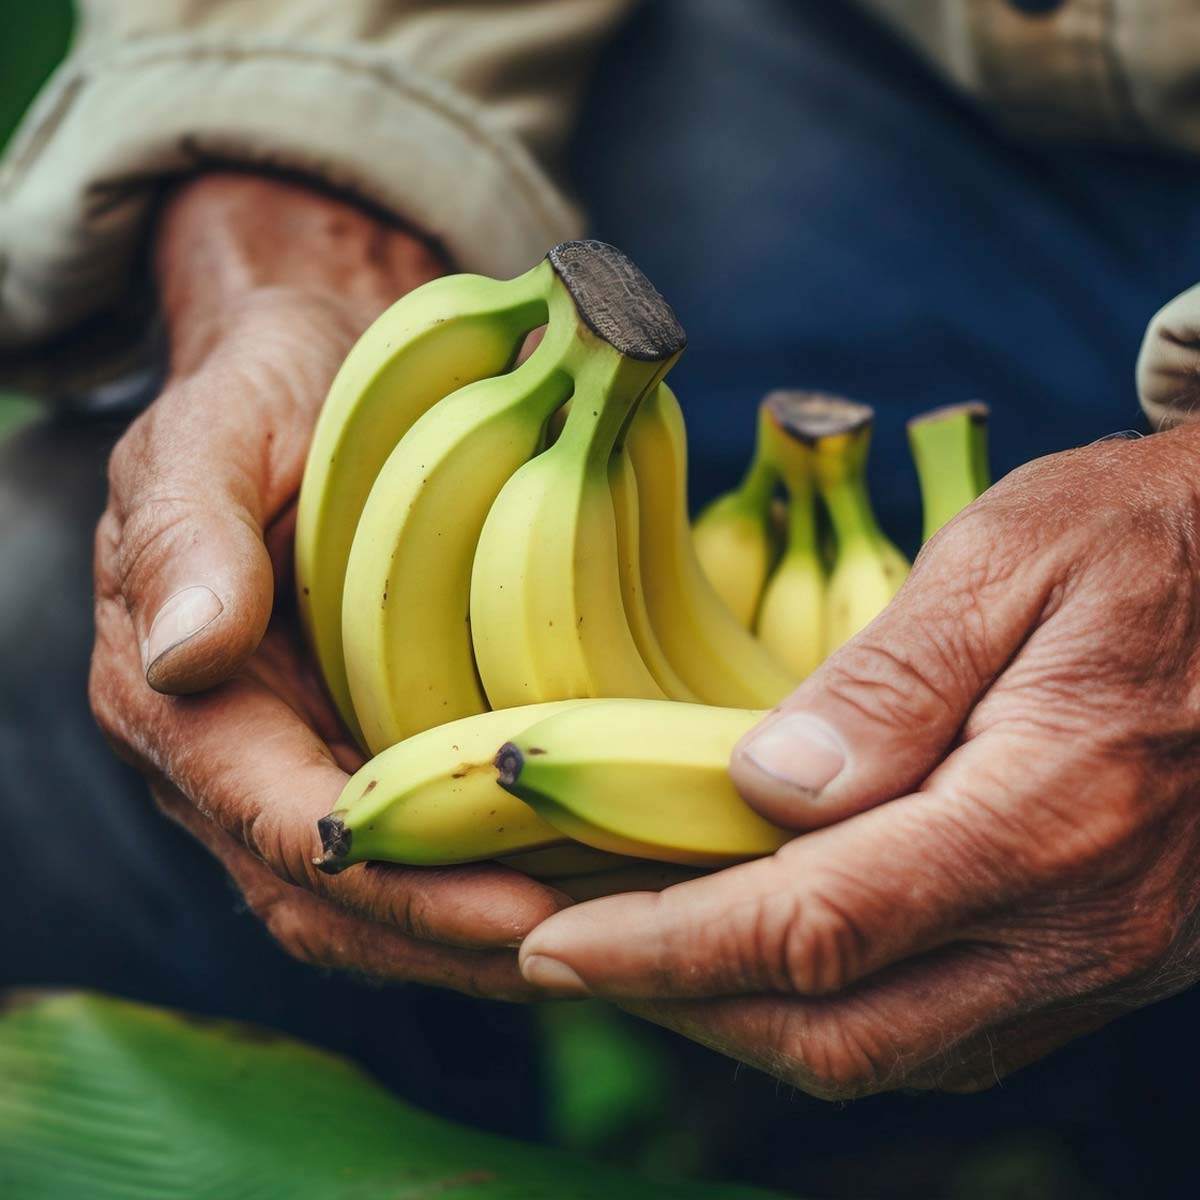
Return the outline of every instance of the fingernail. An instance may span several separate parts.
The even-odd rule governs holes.
[[[561,961],[542,955],[531,955],[522,962],[521,969],[525,978],[529,983],[561,995],[588,995],[588,988],[578,974],[570,967]]]
[[[144,669],[148,675],[158,660],[171,650],[206,627],[222,612],[223,606],[219,598],[206,586],[199,585],[183,589],[169,598],[155,616],[143,647]]]
[[[746,743],[742,751],[758,769],[774,779],[806,794],[813,799],[836,778],[845,766],[845,751],[840,739],[833,729],[820,719],[805,713],[790,713],[779,717]]]

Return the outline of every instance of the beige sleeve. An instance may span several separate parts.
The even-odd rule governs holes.
[[[579,232],[579,217],[554,175],[592,52],[635,0],[82,0],[75,47],[28,112],[0,165],[0,352],[28,349],[116,300],[123,292],[163,180],[213,163],[261,166],[299,172],[390,210],[441,243],[459,267],[503,276],[520,272],[556,242]]]

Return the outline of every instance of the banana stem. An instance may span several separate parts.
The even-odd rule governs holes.
[[[977,498],[990,484],[987,443],[987,406],[976,402],[939,409],[909,421],[907,430],[911,450],[918,474],[923,506],[923,540],[927,541],[944,525]]]

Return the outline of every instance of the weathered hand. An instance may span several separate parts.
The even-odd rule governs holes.
[[[843,1097],[900,1087],[979,1088],[1122,1012],[1184,989],[1200,975],[1196,914],[1200,893],[1200,433],[1185,428],[1138,441],[1110,441],[1035,462],[1013,473],[945,529],[921,555],[908,584],[881,618],[834,656],[737,747],[731,771],[741,792],[761,813],[805,833],[774,855],[667,891],[595,900],[553,916],[526,939],[521,956],[526,978],[564,993],[590,992],[612,998],[817,1095]]]
[[[333,878],[314,870],[317,818],[331,809],[358,755],[340,728],[300,645],[289,587],[295,501],[312,426],[332,375],[360,331],[395,297],[441,272],[442,264],[421,241],[350,206],[297,186],[249,176],[213,175],[187,185],[167,204],[158,240],[158,267],[171,341],[170,378],[162,394],[120,441],[110,464],[110,496],[96,542],[97,639],[91,674],[91,701],[101,725],[120,753],[146,773],[160,802],[224,862],[253,908],[289,952],[315,963],[497,996],[529,996],[512,948],[523,935],[563,899],[518,874],[495,866],[437,872],[365,865]]]

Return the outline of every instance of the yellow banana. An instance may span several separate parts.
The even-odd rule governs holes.
[[[742,627],[713,589],[699,563],[687,517],[687,444],[683,416],[674,394],[662,384],[643,398],[628,428],[625,443],[637,479],[643,591],[652,626],[669,663],[688,688],[705,704],[766,708],[776,703],[795,686],[796,677],[776,662],[750,632]]]
[[[587,702],[571,701],[478,714],[427,730],[393,746],[370,760],[347,782],[335,810],[318,823],[324,852],[317,865],[331,874],[362,861],[380,861],[419,865],[443,865],[488,859],[565,843],[568,838],[536,815],[527,805],[497,786],[494,762],[497,746],[544,717]]]
[[[801,393],[775,392],[764,401],[761,438],[778,469],[788,494],[786,547],[765,588],[757,622],[757,636],[772,654],[800,679],[804,678],[817,668],[825,656],[827,579],[818,537],[812,448],[790,430],[789,414]]]
[[[987,436],[988,407],[979,401],[938,408],[908,421],[907,433],[919,480],[923,507],[923,541],[927,541],[945,524],[990,487]]]
[[[694,702],[698,699],[683,682],[668,660],[654,631],[645,602],[640,556],[639,506],[636,475],[628,455],[623,448],[618,448],[610,459],[609,476],[614,512],[619,571],[625,614],[640,655],[664,694],[671,700]]]
[[[762,718],[761,712],[659,701],[611,700],[560,712],[532,724],[502,747],[496,758],[500,783],[566,836],[605,851],[685,865],[718,866],[774,852],[792,836],[759,816],[739,797],[728,774],[729,757],[737,740]]]
[[[756,814],[735,791],[728,771],[733,744],[763,716],[759,711],[663,701],[609,700],[597,702],[586,711],[555,713],[529,726],[503,746],[496,757],[500,785],[518,796],[560,832],[598,850],[690,866],[719,866],[775,852],[791,835]]]
[[[698,559],[711,585],[742,625],[748,629],[753,628],[767,577],[778,552],[778,542],[771,518],[771,506],[779,476],[766,451],[764,423],[768,420],[765,401],[760,409],[758,434],[750,467],[738,487],[712,501],[699,515],[693,525],[693,539]]]
[[[551,259],[592,332],[581,334],[570,369],[576,387],[565,425],[553,445],[519,469],[504,486],[488,514],[476,550],[471,583],[470,617],[476,664],[492,708],[582,696],[661,696],[665,695],[641,657],[624,612],[608,464],[615,445],[639,398],[661,378],[682,350],[685,336],[669,307],[640,272],[618,252],[607,247],[600,251],[573,253],[569,261]]]
[[[314,431],[299,498],[295,542],[296,584],[302,620],[330,694],[344,722],[361,743],[361,733],[353,710],[343,661],[341,611],[345,570],[355,529],[366,497],[388,454],[419,416],[441,398],[465,384],[503,372],[512,363],[526,334],[544,320],[544,293],[549,281],[549,267],[544,263],[516,279],[504,282],[468,274],[434,280],[399,300],[375,321],[351,350],[332,383]]]
[[[550,416],[572,391],[568,365],[580,337],[592,338],[580,322],[570,295],[555,278],[550,286],[548,331],[529,359],[510,373],[471,384],[440,400],[416,422],[390,454],[366,500],[347,565],[342,617],[344,654],[353,703],[367,745],[373,753],[427,728],[486,710],[488,705],[477,675],[468,620],[472,566],[480,532],[493,502],[512,474],[538,451]]]
[[[826,651],[830,654],[873,620],[898,591],[908,574],[909,562],[878,526],[867,490],[866,469],[874,412],[870,407],[836,397],[812,394],[801,404],[794,405],[789,416],[792,430],[811,445],[814,477],[834,531],[836,552],[827,592]]]

